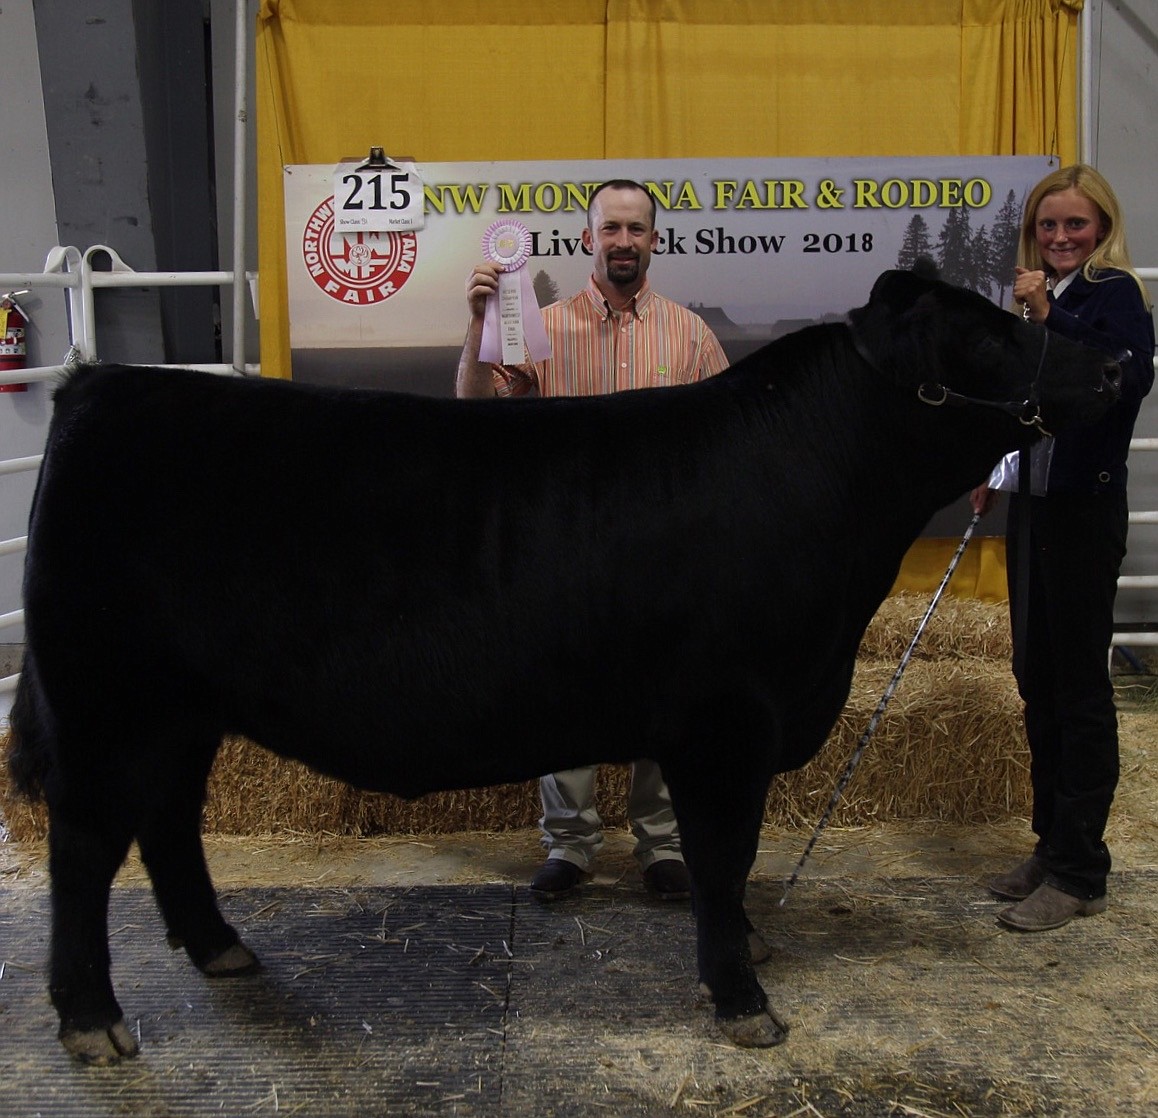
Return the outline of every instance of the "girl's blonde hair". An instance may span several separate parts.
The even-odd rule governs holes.
[[[1129,274],[1137,284],[1147,309],[1152,306],[1147,288],[1130,261],[1120,204],[1108,181],[1093,167],[1080,163],[1061,168],[1042,179],[1032,190],[1025,204],[1019,243],[1018,264],[1032,270],[1047,270],[1038,247],[1036,236],[1036,214],[1041,201],[1048,195],[1073,188],[1092,202],[1098,210],[1105,230],[1104,236],[1081,267],[1082,274],[1090,281],[1097,282],[1099,270],[1114,267]]]

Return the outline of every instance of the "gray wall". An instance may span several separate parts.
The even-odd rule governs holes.
[[[233,72],[234,2],[229,0],[5,0],[0,6],[0,191],[6,220],[0,221],[0,271],[40,271],[53,244],[110,245],[135,269],[232,267]],[[1158,0],[1086,0],[1085,13],[1095,31],[1093,160],[1107,175],[1122,199],[1136,265],[1158,267],[1158,72]],[[228,361],[232,294],[224,287],[216,304],[204,292],[180,296],[141,289],[101,293],[98,299],[100,354],[103,359],[159,362],[216,360],[219,334]],[[47,390],[39,385],[24,394],[0,393],[0,458],[38,453],[43,443],[50,407]],[[50,364],[62,361],[69,345],[63,295],[44,289],[25,300],[35,323],[29,341],[31,363]],[[32,486],[31,475],[0,476],[0,538],[24,534]],[[1130,501],[1135,508],[1158,509],[1158,453],[1134,456]],[[1158,528],[1135,527],[1127,563],[1129,573],[1158,573]],[[0,557],[0,613],[19,607],[21,557]],[[1122,592],[1120,619],[1158,621],[1158,592]],[[1137,434],[1158,437],[1158,392],[1145,403]],[[258,360],[257,331],[247,299],[247,361]],[[249,138],[248,214],[255,213],[252,129]],[[247,235],[247,265],[256,267],[256,233],[251,219]],[[258,0],[247,0],[247,28],[252,29]],[[18,630],[0,630],[0,644],[21,638]],[[253,92],[248,93],[248,120],[254,121]]]
[[[4,108],[0,130],[0,197],[6,219],[0,221],[0,272],[42,271],[47,252],[58,240],[35,25],[30,0],[6,0],[0,7],[0,103]],[[41,452],[50,411],[48,389],[36,384],[24,393],[0,393],[0,458],[23,457]],[[31,363],[57,363],[67,355],[68,333],[62,295],[46,289],[20,299],[32,322],[27,339]],[[0,475],[0,539],[24,535],[35,478],[33,474]],[[0,556],[0,614],[19,608],[22,555]],[[22,639],[19,628],[0,629],[0,643]]]

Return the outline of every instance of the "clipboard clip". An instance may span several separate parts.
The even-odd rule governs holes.
[[[386,156],[382,147],[374,146],[369,149],[369,155],[367,160],[355,168],[355,172],[381,170],[402,170]]]

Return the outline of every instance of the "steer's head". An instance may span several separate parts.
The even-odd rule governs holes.
[[[1099,418],[1116,400],[1122,371],[1111,357],[1071,341],[1000,308],[974,292],[907,271],[887,271],[876,280],[867,305],[849,312],[855,347],[869,363],[930,406],[963,407],[1005,414],[1025,428],[1026,436],[1054,432]]]

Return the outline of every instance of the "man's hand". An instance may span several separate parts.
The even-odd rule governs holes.
[[[468,307],[472,318],[479,319],[484,318],[487,299],[498,292],[499,278],[502,268],[493,263],[488,262],[476,264],[467,281],[466,288]]]

